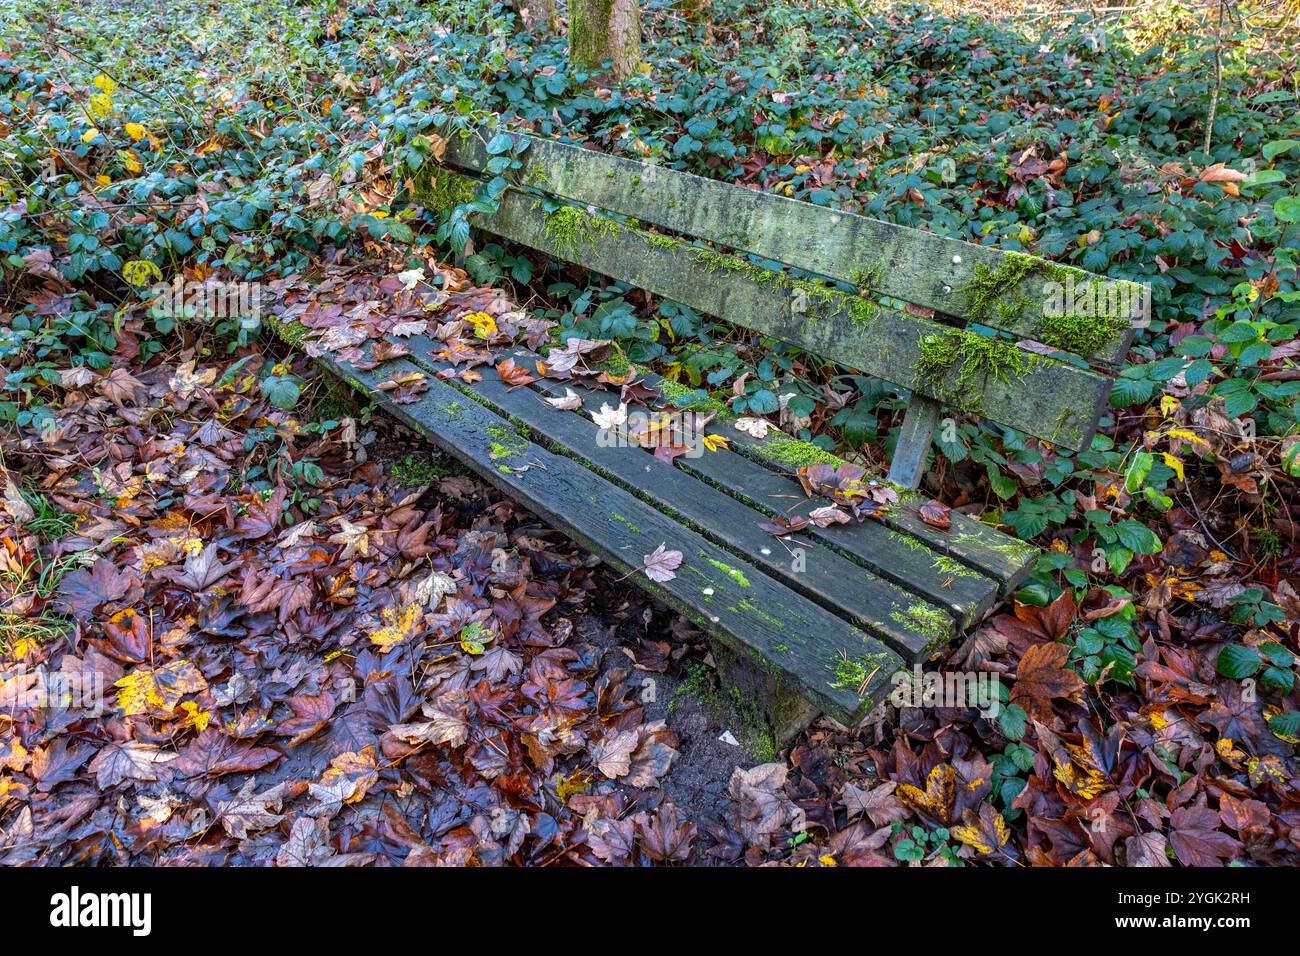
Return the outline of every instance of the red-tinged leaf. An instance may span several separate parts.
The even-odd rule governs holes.
[[[58,589],[59,603],[79,619],[86,620],[93,616],[94,612],[104,604],[121,601],[129,595],[140,593],[140,579],[132,569],[119,570],[111,560],[100,557],[89,571],[79,570],[71,572],[63,577]]]
[[[1181,808],[1173,812],[1170,821],[1169,841],[1181,863],[1190,866],[1222,866],[1224,860],[1231,859],[1238,855],[1242,846],[1236,839],[1218,829],[1220,821],[1219,816],[1204,805]]]
[[[1010,701],[1045,719],[1051,718],[1051,702],[1056,699],[1075,699],[1086,685],[1079,675],[1064,666],[1069,658],[1070,649],[1066,644],[1045,643],[1032,646],[1026,650],[1017,667],[1015,684],[1010,693]]]
[[[174,771],[185,777],[216,777],[231,773],[244,773],[259,770],[277,760],[281,755],[278,750],[268,747],[257,747],[231,739],[213,728],[204,731],[185,748],[171,766]]]
[[[799,517],[789,520],[779,516],[774,516],[770,522],[765,522],[758,524],[761,530],[778,537],[782,537],[805,530],[809,524],[807,518]]]
[[[529,384],[538,380],[528,369],[516,363],[513,359],[507,358],[496,364],[495,368],[500,378],[513,388]]]
[[[684,862],[690,858],[691,848],[697,832],[693,822],[679,823],[676,810],[672,803],[663,803],[653,814],[639,813],[633,818],[636,824],[639,843],[649,857],[660,862]]]
[[[918,509],[918,516],[928,525],[943,530],[948,530],[951,526],[951,508],[935,500],[929,500]]]
[[[683,556],[680,551],[667,550],[665,545],[661,544],[651,554],[643,556],[643,563],[646,574],[650,579],[659,583],[666,583],[676,577],[675,571],[682,564]]]

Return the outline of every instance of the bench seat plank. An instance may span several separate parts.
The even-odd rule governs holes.
[[[427,392],[411,404],[399,404],[377,387],[392,375],[419,371],[416,365],[400,359],[372,371],[363,371],[326,354],[315,359],[319,365],[355,387],[397,419],[417,431],[617,569],[631,572],[636,583],[698,624],[740,656],[761,662],[818,709],[849,725],[857,723],[890,686],[890,677],[905,665],[901,657],[866,632],[785,587],[751,563],[738,558],[567,456],[555,454],[520,435],[509,422],[453,387],[429,376]],[[684,555],[674,579],[656,585],[641,570],[642,558],[661,544]],[[509,456],[493,460],[493,445],[508,442]],[[750,587],[740,588],[732,572],[743,575]]]
[[[946,561],[921,540],[874,520],[821,528],[811,525],[800,534],[852,559],[857,565],[915,593],[926,601],[944,606],[963,629],[980,620],[1003,592],[999,581],[952,558]],[[681,457],[674,462],[677,468],[696,475],[767,516],[799,517],[826,503],[825,499],[808,498],[797,482],[737,453],[725,450],[695,458]],[[610,393],[583,388],[580,384],[542,380],[535,384],[545,392],[558,395],[571,386],[582,397],[585,411],[594,412],[610,400]],[[912,616],[900,615],[913,626],[926,615],[924,608],[914,609]],[[707,432],[731,438],[729,431],[709,428]],[[808,558],[809,566],[823,557]],[[641,455],[654,459],[644,450]]]

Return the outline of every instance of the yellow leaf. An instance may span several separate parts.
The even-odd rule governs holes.
[[[387,607],[381,610],[380,615],[382,626],[368,635],[372,643],[386,650],[414,636],[423,625],[423,610],[419,604],[413,602],[406,604],[399,608]]]
[[[85,131],[80,138],[83,144],[88,144],[100,134],[98,128],[92,127]]]
[[[147,133],[146,129],[140,123],[126,123],[124,129],[130,138],[135,142],[141,141]]]
[[[114,686],[118,688],[117,703],[123,714],[129,716],[148,712],[161,716],[170,715],[183,695],[207,690],[207,683],[196,666],[188,660],[179,660],[158,669],[144,668],[127,675],[116,682]]]
[[[1179,481],[1184,480],[1184,470],[1183,463],[1173,455],[1167,452],[1161,454],[1164,462],[1170,469],[1174,471]]]
[[[1160,404],[1160,410],[1162,415],[1168,417],[1181,406],[1181,402],[1175,397],[1167,394],[1161,397]]]
[[[186,701],[181,704],[183,715],[179,726],[184,729],[192,728],[200,732],[208,727],[213,714],[207,710],[200,709],[196,702]]]
[[[162,280],[162,272],[157,264],[148,260],[130,260],[124,264],[122,271],[123,277],[129,284],[138,288],[147,284],[151,279]]]
[[[729,449],[729,440],[724,436],[709,434],[704,436],[703,441],[706,448],[711,452],[715,452],[721,449]]]
[[[119,156],[125,168],[132,173],[138,173],[142,171],[143,167],[134,150],[123,150],[119,152]]]
[[[115,92],[117,85],[115,81],[110,77],[104,74],[98,74],[92,81],[92,85],[103,93],[110,96]]]
[[[108,116],[113,110],[113,100],[111,94],[105,93],[98,93],[93,95],[89,98],[90,110],[91,115],[96,118],[103,118]]]

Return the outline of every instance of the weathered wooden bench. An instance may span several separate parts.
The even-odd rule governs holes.
[[[934,655],[1017,586],[1038,554],[1033,547],[955,510],[946,529],[923,521],[916,492],[944,404],[1069,449],[1089,448],[1115,370],[1130,342],[1143,289],[1050,263],[534,137],[519,137],[509,152],[523,163],[495,213],[476,218],[475,227],[558,259],[572,262],[887,382],[911,394],[888,477],[876,480],[899,497],[870,520],[807,529],[780,540],[761,526],[778,516],[794,520],[827,501],[809,499],[797,478],[801,468],[840,459],[775,430],[762,439],[736,429],[728,408],[704,393],[645,375],[670,407],[717,410],[706,432],[727,438],[731,447],[665,463],[643,448],[603,442],[591,415],[618,395],[548,378],[513,388],[488,365],[479,383],[429,375],[429,391],[416,404],[396,404],[375,386],[407,371],[446,372],[442,343],[417,336],[403,340],[412,354],[368,372],[327,356],[320,361],[411,426],[616,568],[633,573],[660,544],[685,556],[673,579],[658,584],[639,572],[629,577],[709,632],[724,676],[761,698],[777,740],[786,741],[821,711],[852,726],[886,693],[896,672]],[[449,140],[442,163],[426,166],[417,193],[428,206],[445,208],[467,200],[489,166],[487,144],[500,130]],[[1110,309],[1079,309],[1079,288],[1110,295]],[[539,399],[577,390],[583,408],[563,411]],[[1050,283],[1076,287],[1065,309]],[[540,357],[519,352],[515,361],[527,365]]]

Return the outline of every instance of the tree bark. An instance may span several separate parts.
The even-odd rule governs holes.
[[[600,79],[624,80],[638,70],[641,64],[641,27],[638,0],[571,0],[569,30],[570,63],[573,68],[593,73]],[[600,74],[603,61],[612,61],[608,77]]]
[[[555,0],[516,0],[523,27],[528,32],[541,35],[546,34],[553,34],[559,31],[559,23]]]

